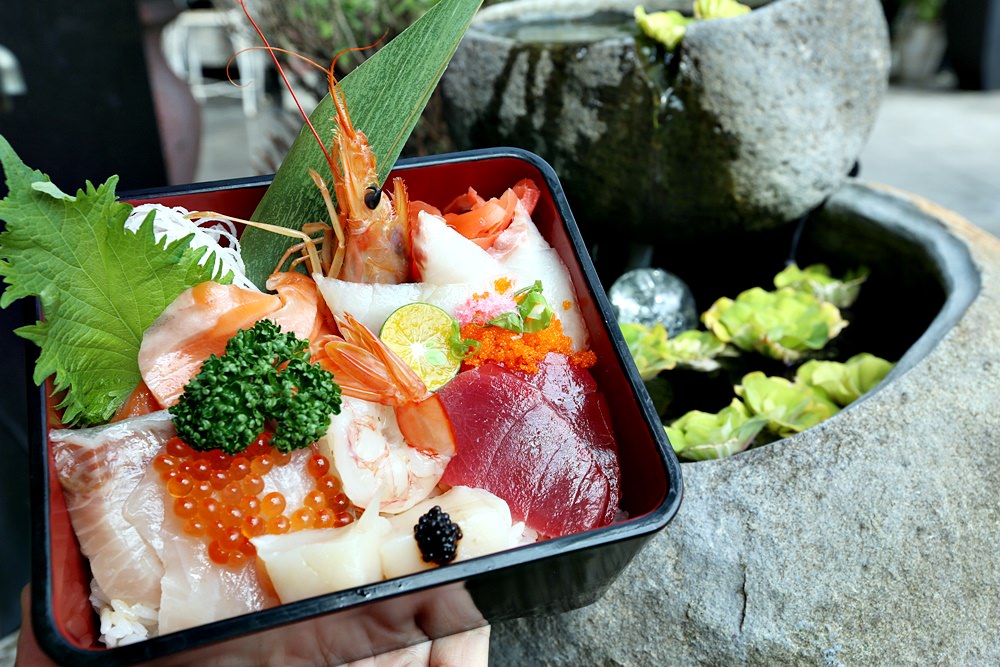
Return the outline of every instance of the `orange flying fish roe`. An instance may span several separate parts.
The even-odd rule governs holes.
[[[512,288],[512,283],[510,279],[506,277],[502,277],[497,279],[494,283],[494,288],[498,293],[503,294]]]
[[[481,347],[477,353],[464,361],[471,366],[477,366],[489,361],[498,363],[509,369],[530,373],[538,373],[538,364],[551,352],[567,355],[572,364],[585,368],[593,366],[596,361],[596,355],[590,351],[572,353],[572,340],[563,333],[562,322],[554,316],[551,323],[545,330],[534,333],[519,334],[504,328],[492,326],[483,328],[475,325],[467,325],[461,329],[461,335],[465,338],[472,338],[480,342]]]

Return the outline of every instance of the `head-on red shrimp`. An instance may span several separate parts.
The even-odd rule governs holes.
[[[401,431],[409,446],[435,455],[452,456],[456,450],[454,435],[450,421],[438,396],[429,391],[424,383],[410,366],[384,344],[374,333],[346,312],[342,317],[334,316],[341,335],[327,335],[319,340],[314,360],[333,373],[344,395],[393,407]]]
[[[343,483],[345,492],[354,504],[364,507],[378,499],[384,512],[401,512],[423,499],[438,483],[449,460],[456,453],[456,441],[450,420],[439,397],[429,391],[415,372],[371,331],[349,314],[335,319],[342,336],[330,335],[321,340],[314,360],[333,373],[344,397],[340,413],[332,418],[330,431],[318,445],[329,457]]]
[[[334,73],[336,57],[327,69],[302,56],[272,47],[249,13],[244,2],[240,0],[241,7],[268,50],[297,105],[298,101],[275,53],[280,51],[299,58],[325,72],[328,78],[330,95],[336,110],[334,140],[328,151],[300,104],[299,110],[324,152],[332,174],[338,209],[334,206],[325,182],[315,171],[310,170],[310,175],[320,190],[331,219],[332,227],[324,231],[323,242],[328,245],[337,239],[337,250],[331,254],[327,251],[323,269],[326,275],[353,282],[378,283],[398,283],[406,280],[409,261],[408,200],[404,183],[399,177],[393,180],[393,197],[386,196],[377,180],[375,157],[364,133],[354,127],[348,112],[346,100]],[[306,249],[300,244],[292,247],[291,252]]]

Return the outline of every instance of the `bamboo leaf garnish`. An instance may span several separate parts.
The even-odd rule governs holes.
[[[442,0],[340,82],[354,126],[366,134],[375,154],[379,180],[384,182],[477,10],[483,0]],[[252,216],[253,220],[298,229],[303,223],[327,220],[328,216],[319,192],[307,173],[311,167],[329,179],[329,167],[319,146],[308,127],[303,127],[277,172],[271,185]],[[292,242],[286,238],[255,229],[247,229],[240,242],[249,278],[262,287],[278,260]],[[332,138],[335,110],[328,95],[309,116],[322,139]]]

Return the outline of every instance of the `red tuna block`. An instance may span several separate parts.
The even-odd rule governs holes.
[[[459,452],[447,466],[442,482],[484,488],[507,502],[515,520],[523,520],[527,526],[551,538],[610,524],[617,513],[620,496],[620,470],[607,405],[589,371],[567,364],[565,356],[550,354],[535,375],[510,371],[492,363],[461,373],[438,392],[453,423]]]

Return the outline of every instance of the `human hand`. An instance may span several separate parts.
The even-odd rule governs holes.
[[[380,655],[351,662],[345,667],[452,667],[487,667],[488,661],[490,627],[488,625],[461,633],[422,643]],[[44,652],[37,643],[31,627],[30,596],[30,586],[25,586],[21,594],[21,630],[18,641],[15,667],[59,667]]]

